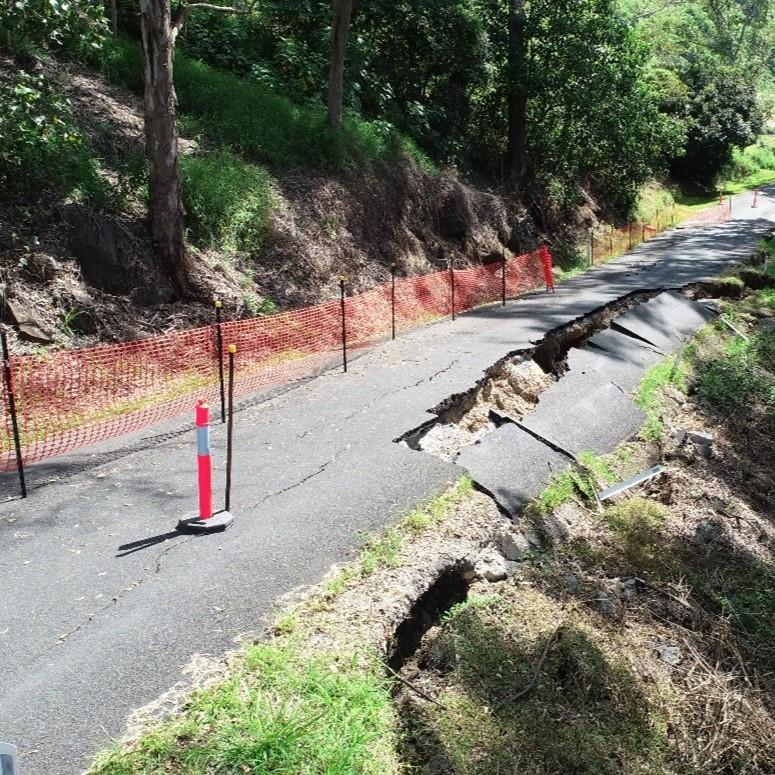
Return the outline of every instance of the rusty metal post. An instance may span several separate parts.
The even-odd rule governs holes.
[[[221,318],[222,302],[219,300],[215,300],[216,328],[216,345],[218,361],[218,366],[220,393],[221,413],[222,423],[226,423],[226,411],[223,350],[222,325],[222,316]]]
[[[506,305],[507,289],[507,285],[506,270],[507,266],[506,251],[504,250],[502,254],[501,288],[502,302],[502,306],[505,307]]]
[[[391,322],[392,340],[396,340],[396,311],[395,307],[396,303],[396,267],[395,262],[391,262]]]
[[[346,374],[348,370],[347,353],[347,341],[346,318],[346,307],[345,300],[346,296],[345,285],[346,279],[344,276],[340,276],[339,280],[340,286],[340,299],[341,321],[341,335],[343,359],[343,370]]]
[[[449,266],[450,290],[451,312],[453,322],[456,320],[456,312],[455,289],[454,260],[455,259],[450,259]]]
[[[0,331],[0,340],[2,344],[2,354],[4,379],[8,401],[8,405],[11,422],[12,432],[16,458],[17,468],[22,499],[27,497],[27,492],[17,415],[14,389],[7,335],[4,331]]]

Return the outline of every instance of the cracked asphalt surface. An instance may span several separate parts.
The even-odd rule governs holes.
[[[176,435],[168,426],[35,466],[29,470],[31,497],[0,504],[0,645],[0,739],[21,747],[23,775],[70,775],[82,771],[92,753],[122,734],[131,711],[153,700],[183,678],[182,670],[196,654],[220,654],[234,647],[236,639],[261,635],[278,600],[299,586],[317,583],[332,563],[351,558],[365,532],[378,530],[418,503],[444,489],[463,473],[459,467],[392,442],[432,418],[428,411],[451,395],[469,390],[488,367],[511,352],[529,347],[551,330],[634,290],[681,286],[715,274],[753,250],[760,234],[773,225],[775,189],[770,189],[751,210],[751,195],[736,197],[733,219],[726,224],[678,229],[655,238],[624,257],[561,285],[554,295],[537,293],[500,306],[488,307],[402,335],[398,341],[381,344],[352,361],[348,375],[334,370],[240,411],[237,415],[232,529],[221,535],[189,537],[175,533],[177,521],[195,508],[195,443],[193,431]],[[212,430],[217,483],[220,487],[225,431],[218,425]],[[2,496],[14,491],[13,476],[0,476]]]

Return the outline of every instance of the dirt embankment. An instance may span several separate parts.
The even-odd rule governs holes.
[[[138,193],[143,175],[135,169],[135,189],[123,191],[120,211],[104,212],[43,191],[31,202],[0,201],[0,298],[3,320],[17,330],[18,317],[30,319],[42,336],[11,342],[17,352],[51,344],[71,347],[132,338],[212,321],[211,296],[223,297],[228,317],[250,316],[269,298],[279,310],[310,304],[336,295],[336,277],[345,274],[354,293],[389,279],[389,266],[394,261],[400,274],[421,274],[446,266],[451,259],[461,266],[500,255],[503,250],[521,251],[533,247],[539,238],[532,220],[522,206],[498,192],[478,190],[461,181],[453,170],[429,175],[407,158],[399,164],[330,175],[306,169],[270,170],[275,181],[275,203],[261,251],[253,255],[192,250],[198,298],[182,303],[173,299],[170,286],[160,269],[145,229],[146,206]],[[116,187],[122,179],[118,171],[142,164],[143,140],[142,104],[135,96],[88,73],[60,63],[35,64],[55,79],[71,102],[77,120],[99,160],[103,175]],[[197,153],[200,142],[183,134],[181,152]],[[16,64],[0,59],[0,77],[7,79]]]

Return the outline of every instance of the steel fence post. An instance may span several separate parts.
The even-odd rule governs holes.
[[[507,288],[506,271],[507,262],[506,255],[506,251],[503,249],[502,256],[501,286],[502,306],[505,307],[506,305]]]
[[[450,290],[451,312],[453,322],[456,320],[455,288],[455,284],[454,265],[453,266],[454,259],[450,259],[449,266]]]
[[[391,262],[391,322],[392,340],[396,340],[396,311],[395,307],[396,303],[396,267],[395,262]]]
[[[221,413],[222,423],[226,423],[226,412],[225,391],[224,376],[223,353],[222,324],[222,319],[221,315],[222,303],[220,300],[215,300],[216,328],[216,344],[218,361]]]
[[[18,474],[22,499],[27,497],[27,491],[21,446],[14,390],[9,348],[6,333],[0,330],[0,339],[2,343],[2,354],[4,379],[8,401]]]
[[[237,346],[231,343],[228,347],[229,362],[228,373],[228,414],[227,437],[226,474],[225,497],[225,511],[230,513],[232,474],[233,450],[234,403],[235,363],[235,357],[237,350]]]
[[[340,299],[341,321],[341,335],[343,359],[343,370],[346,374],[348,370],[347,353],[347,341],[346,318],[346,307],[345,300],[346,294],[345,287],[346,277],[340,276],[339,280],[340,286]]]

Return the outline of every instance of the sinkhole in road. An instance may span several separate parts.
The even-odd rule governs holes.
[[[618,316],[658,295],[663,289],[638,291],[624,296],[549,332],[531,347],[511,352],[486,370],[484,377],[469,390],[449,397],[430,410],[435,417],[422,425],[405,433],[394,441],[415,450],[428,453],[454,463],[463,448],[474,444],[506,422],[519,422],[536,407],[543,392],[564,376],[568,369],[567,357],[570,349],[589,345],[587,340],[610,326]]]
[[[389,644],[387,664],[392,670],[398,672],[417,651],[426,633],[441,621],[442,617],[454,606],[466,600],[473,577],[473,563],[465,558],[449,565],[439,573],[424,593],[416,599],[407,615],[398,625]]]

